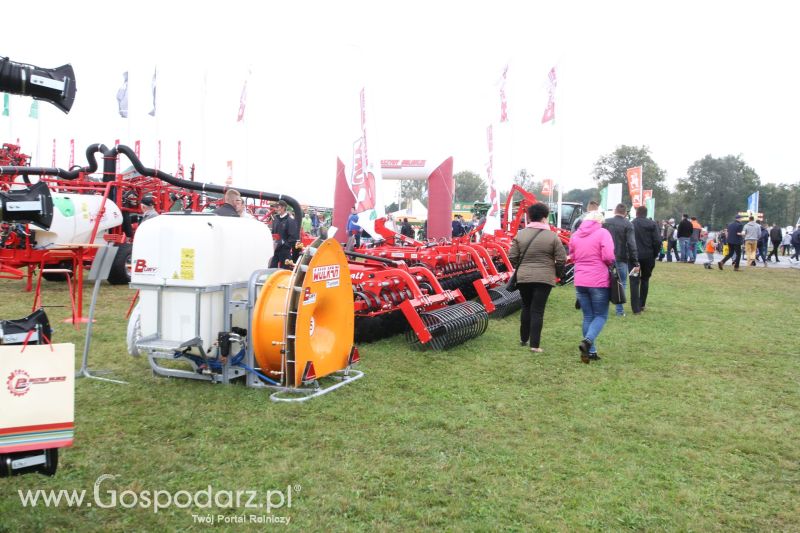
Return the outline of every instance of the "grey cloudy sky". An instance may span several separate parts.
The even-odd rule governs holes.
[[[144,164],[155,165],[156,139],[162,139],[162,169],[174,173],[177,163],[177,141],[181,139],[183,164],[198,164],[198,180],[222,183],[227,175],[227,161],[233,160],[235,185],[292,195],[303,203],[331,205],[336,155],[346,159],[358,131],[358,90],[366,84],[371,157],[439,160],[453,155],[456,171],[469,170],[485,175],[487,125],[495,123],[495,173],[502,189],[507,187],[515,170],[525,167],[539,178],[562,179],[566,189],[591,186],[592,163],[621,144],[650,146],[654,160],[667,171],[670,184],[684,175],[690,164],[706,155],[740,154],[766,182],[797,182],[800,176],[793,163],[800,112],[800,74],[794,57],[800,48],[800,34],[793,26],[794,10],[788,2],[468,2],[359,2],[251,3],[139,2],[122,5],[45,1],[28,8],[19,2],[4,8],[4,32],[0,53],[17,61],[52,67],[70,61],[75,67],[80,91],[70,116],[42,103],[39,123],[27,118],[29,103],[18,97],[13,100],[12,119],[0,118],[4,142],[20,137],[27,153],[39,152],[39,163],[50,165],[53,138],[57,139],[57,165],[66,167],[68,140],[75,137],[79,164],[89,143],[141,140]],[[556,124],[541,125],[547,71],[557,67]],[[125,70],[130,72],[131,115],[129,120],[118,117],[115,97]],[[509,124],[499,125],[499,75],[508,63]],[[158,114],[148,117],[150,80],[158,65]],[[236,123],[242,84],[249,75],[246,122]]]

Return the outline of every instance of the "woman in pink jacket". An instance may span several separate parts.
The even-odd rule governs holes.
[[[595,343],[607,320],[609,305],[609,288],[610,284],[608,267],[613,264],[615,260],[613,240],[609,232],[602,227],[603,217],[601,212],[595,211],[587,214],[579,228],[570,238],[569,251],[574,264],[574,282],[578,299],[583,315],[582,332],[584,337],[579,346],[582,362],[587,364],[592,360],[599,360]]]

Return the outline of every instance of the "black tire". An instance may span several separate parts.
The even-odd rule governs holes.
[[[58,465],[58,448],[54,448],[50,449],[47,449],[45,453],[46,455],[46,463],[40,467],[39,472],[44,475],[51,476],[55,475]]]
[[[62,273],[46,273],[46,272],[41,275],[46,281],[55,282],[62,282],[66,281],[66,275]],[[72,270],[73,266],[71,261],[63,261],[53,265],[49,265],[44,268],[63,269]]]
[[[129,243],[125,243],[118,246],[117,252],[110,270],[108,278],[109,283],[113,285],[130,284],[131,276],[130,272],[132,256],[132,245]]]

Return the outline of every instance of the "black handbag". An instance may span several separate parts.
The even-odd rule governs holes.
[[[525,249],[519,257],[519,259],[512,275],[507,282],[505,288],[510,292],[517,291],[517,272],[520,266],[523,259],[534,240],[541,234],[543,230],[539,229],[539,231],[531,240],[528,244]]]
[[[609,299],[612,304],[625,304],[627,300],[625,290],[615,264],[608,267],[609,269],[610,284],[609,291]]]

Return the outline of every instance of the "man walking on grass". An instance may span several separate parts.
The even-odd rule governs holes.
[[[626,218],[627,212],[627,207],[623,204],[618,204],[615,209],[614,216],[606,219],[603,225],[611,234],[614,244],[614,250],[616,266],[623,288],[627,288],[627,279],[629,268],[638,270],[639,265],[638,261],[636,244],[633,227],[630,221]],[[616,304],[616,316],[625,316],[624,309],[622,304]]]
[[[677,228],[677,236],[680,250],[681,260],[689,263],[693,255],[690,250],[690,241],[693,231],[693,227],[688,214],[683,214],[682,219]]]
[[[647,218],[647,209],[644,205],[636,208],[636,216],[632,223],[634,230],[637,251],[640,268],[638,275],[632,272],[630,276],[631,294],[631,306],[634,314],[638,315],[645,310],[649,288],[649,283],[661,246],[661,241],[657,225],[653,220]]]
[[[733,258],[734,271],[738,271],[740,262],[742,239],[743,226],[736,218],[728,225],[726,230],[727,234],[727,242],[729,249],[728,253],[721,261],[717,263],[720,270],[722,269],[727,260]]]
[[[749,266],[756,266],[756,254],[758,242],[761,234],[761,228],[759,224],[755,222],[754,217],[750,215],[748,223],[744,225],[744,240],[746,257]]]

